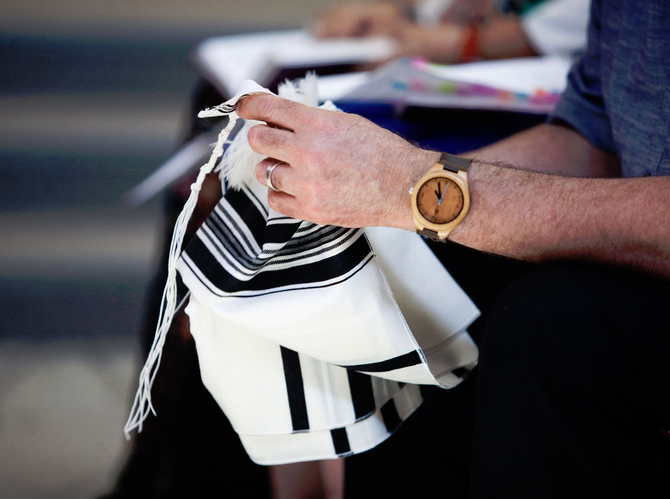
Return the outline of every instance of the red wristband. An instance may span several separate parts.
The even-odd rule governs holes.
[[[479,29],[477,24],[470,24],[467,31],[464,44],[458,62],[471,62],[482,58],[482,55],[479,44]]]

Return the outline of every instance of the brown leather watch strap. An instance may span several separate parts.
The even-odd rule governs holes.
[[[439,242],[446,242],[446,239],[440,239],[437,232],[429,229],[424,229],[415,231],[419,234],[419,235],[427,237],[434,241]]]
[[[473,159],[469,159],[460,157],[446,153],[442,153],[438,163],[442,164],[444,169],[457,173],[460,171],[467,171]]]

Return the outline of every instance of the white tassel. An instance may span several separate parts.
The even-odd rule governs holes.
[[[177,264],[187,227],[198,200],[199,194],[206,176],[215,169],[217,160],[222,156],[224,146],[238,119],[235,109],[237,101],[245,96],[257,93],[272,93],[250,80],[241,83],[236,96],[223,104],[200,112],[198,116],[202,118],[228,116],[229,121],[219,134],[214,148],[208,162],[202,166],[195,181],[191,186],[191,192],[176,222],[169,249],[168,268],[168,275],[161,302],[158,321],[153,343],[139,378],[139,386],[124,431],[126,438],[130,439],[130,432],[136,429],[140,432],[149,413],[156,414],[151,401],[151,389],[161,361],[163,346],[177,308]]]
[[[286,80],[278,86],[278,95],[283,98],[297,102],[310,107],[318,107],[318,96],[317,77],[314,71],[306,74],[305,78],[291,81]]]
[[[243,126],[232,141],[230,141],[227,149],[217,169],[221,180],[229,188],[240,190],[244,184],[248,184],[255,180],[255,176],[254,169],[256,164],[263,160],[265,156],[255,152],[251,148],[248,144],[247,134],[250,129],[261,122],[250,120],[246,120]]]
[[[177,307],[177,264],[187,226],[197,203],[199,194],[206,176],[215,169],[218,158],[223,155],[222,161],[216,170],[220,170],[220,176],[231,187],[239,189],[242,184],[255,179],[254,166],[265,157],[252,151],[248,144],[247,136],[248,130],[259,122],[247,121],[232,142],[227,140],[238,119],[235,109],[236,102],[244,96],[253,93],[271,93],[254,82],[247,80],[241,84],[238,95],[225,103],[200,112],[199,117],[215,117],[227,115],[230,121],[218,135],[217,142],[207,163],[201,167],[196,180],[191,186],[191,192],[176,222],[170,246],[168,262],[168,276],[161,303],[158,322],[153,343],[144,366],[140,374],[139,385],[124,432],[128,440],[132,431],[136,429],[141,432],[143,423],[150,413],[156,414],[151,401],[151,389],[161,361],[163,347]],[[287,81],[279,87],[279,95],[312,107],[318,105],[316,78],[315,74],[308,74],[306,78],[294,83]],[[320,107],[333,110],[337,110],[333,103],[329,101]],[[225,144],[229,145],[224,156],[223,149]]]
[[[129,433],[135,429],[141,432],[145,418],[151,413],[156,414],[151,401],[151,389],[160,364],[164,343],[177,307],[177,264],[187,226],[197,203],[199,194],[206,176],[214,169],[217,159],[223,154],[223,147],[238,118],[234,111],[229,114],[229,122],[220,133],[216,144],[208,162],[201,167],[196,180],[191,186],[191,192],[176,222],[170,246],[168,264],[168,276],[161,303],[158,322],[153,343],[144,366],[140,374],[139,385],[124,432],[127,439],[131,438]]]

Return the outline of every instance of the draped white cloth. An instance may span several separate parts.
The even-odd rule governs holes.
[[[267,465],[340,457],[368,450],[388,438],[421,403],[420,383],[450,388],[459,384],[477,363],[478,351],[466,329],[479,316],[479,312],[418,234],[387,228],[351,229],[319,225],[285,217],[267,207],[267,188],[254,180],[237,189],[229,189],[178,259],[177,268],[191,295],[186,310],[196,344],[203,382],[229,419],[253,461]]]
[[[231,422],[255,463],[270,464],[339,457],[366,450],[386,439],[422,402],[417,384],[431,384],[449,388],[458,384],[477,363],[477,350],[466,330],[479,312],[417,234],[391,229],[348,229],[321,226],[286,218],[266,207],[266,188],[258,184],[227,193],[181,256],[178,269],[191,294],[187,311],[196,343],[203,381]]]

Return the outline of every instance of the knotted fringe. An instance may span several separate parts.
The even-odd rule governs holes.
[[[229,122],[219,134],[217,142],[207,163],[201,167],[196,180],[191,186],[191,191],[188,199],[176,222],[170,246],[168,264],[168,275],[162,298],[158,322],[153,343],[139,378],[139,385],[124,432],[127,439],[130,439],[130,432],[136,429],[141,432],[144,421],[150,413],[156,414],[151,401],[151,389],[161,361],[163,346],[177,308],[177,264],[188,223],[196,206],[201,188],[206,176],[213,170],[219,157],[223,154],[223,148],[238,118],[234,110],[228,114]]]
[[[266,156],[255,153],[248,144],[247,135],[249,129],[260,122],[247,120],[232,142],[227,140],[238,119],[235,109],[235,104],[240,98],[253,93],[271,93],[250,80],[242,83],[236,97],[218,106],[202,111],[197,115],[201,118],[228,116],[229,121],[218,136],[217,142],[207,163],[201,167],[196,180],[191,186],[191,192],[177,220],[170,245],[168,264],[168,275],[162,298],[158,322],[153,343],[144,366],[139,377],[139,386],[124,431],[126,438],[130,439],[130,433],[136,428],[140,433],[144,422],[150,413],[156,414],[151,401],[151,389],[161,361],[163,346],[177,308],[177,265],[188,223],[195,208],[204,179],[211,171],[220,170],[220,178],[228,187],[239,189],[245,182],[254,179],[254,166]],[[279,88],[278,96],[314,107],[318,106],[317,89],[317,76],[313,73],[308,73],[305,78],[293,82],[286,80]],[[330,110],[339,110],[332,102],[328,101],[319,107]],[[220,165],[216,166],[217,160],[223,155]],[[224,156],[223,152],[224,145],[229,145]]]

